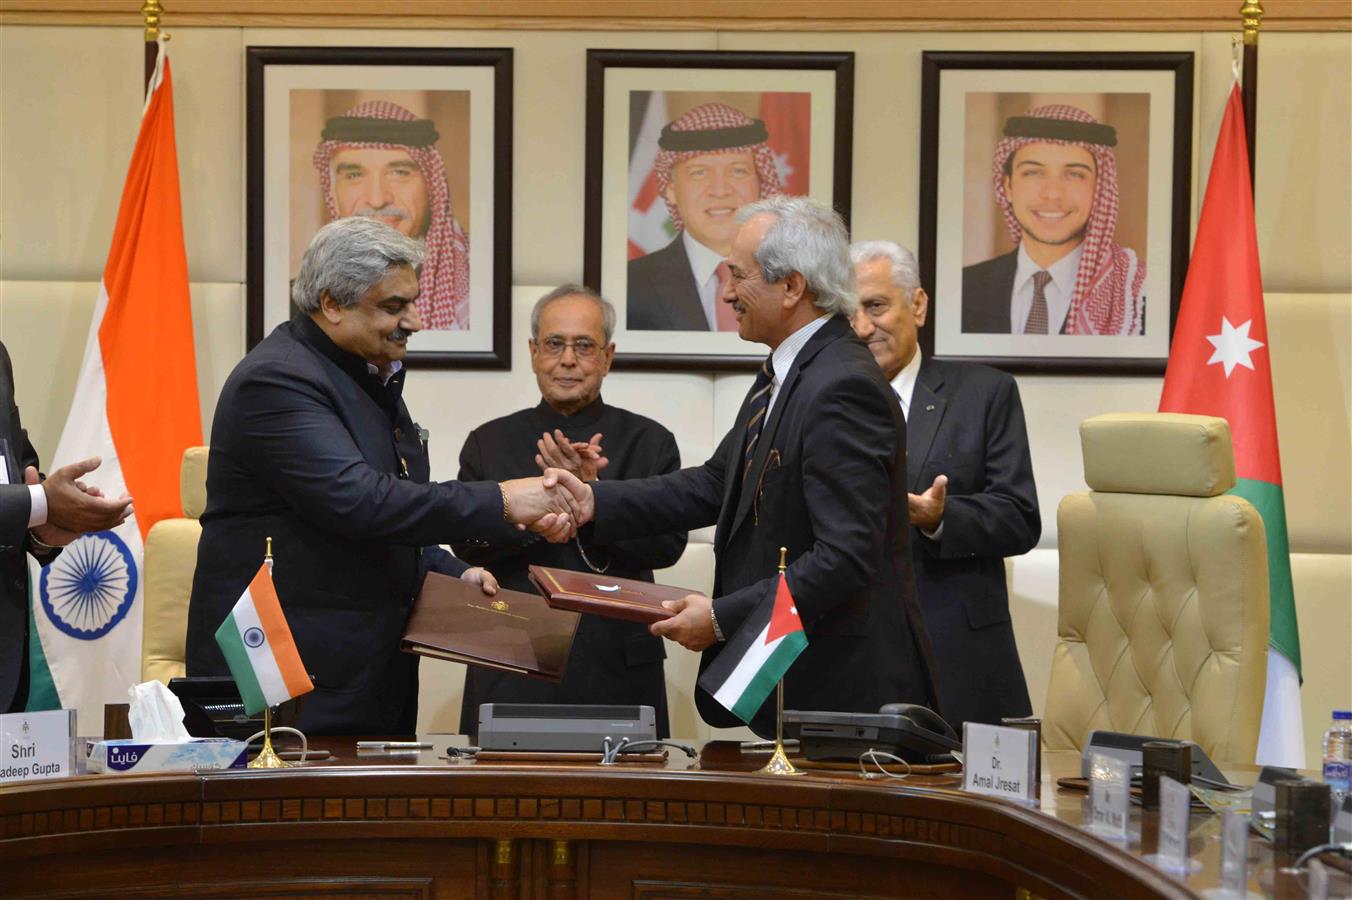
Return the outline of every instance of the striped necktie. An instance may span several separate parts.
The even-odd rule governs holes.
[[[747,432],[744,456],[743,479],[749,473],[756,445],[761,432],[769,405],[773,378],[771,364],[771,357],[767,357],[757,374],[749,400],[750,416],[747,423]]]
[[[1049,315],[1045,292],[1046,285],[1051,282],[1052,278],[1051,274],[1043,269],[1033,273],[1033,294],[1032,305],[1027,319],[1024,334],[1048,334],[1048,321]]]

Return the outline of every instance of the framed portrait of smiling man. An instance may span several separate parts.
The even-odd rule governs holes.
[[[512,50],[506,49],[348,48],[249,47],[247,56],[248,336],[250,347],[295,312],[289,293],[303,253],[317,230],[332,220],[353,216],[370,217],[422,242],[427,255],[419,271],[418,316],[422,330],[409,337],[409,362],[439,367],[507,368],[510,364]]]
[[[922,77],[920,263],[922,281],[931,298],[930,321],[921,334],[922,351],[938,357],[979,361],[1012,371],[1163,373],[1187,264],[1193,151],[1192,53],[924,53]]]
[[[834,206],[848,221],[853,93],[853,53],[674,52],[593,50],[588,52],[585,280],[615,302],[621,339],[614,364],[620,368],[723,370],[753,368],[764,355],[739,337],[737,309],[721,297],[732,276],[724,263],[738,229],[737,209],[758,199],[779,195],[807,195]]]

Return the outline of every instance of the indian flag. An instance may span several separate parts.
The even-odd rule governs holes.
[[[727,646],[708,667],[697,683],[723,706],[748,724],[801,652],[806,648],[808,642],[785,576],[781,571],[772,604],[763,603],[732,637]]]
[[[242,697],[246,714],[252,716],[268,708],[313,690],[313,685],[303,665],[277,596],[269,566],[264,563],[215,635]]]
[[[202,443],[187,263],[184,243],[176,152],[171,68],[161,44],[124,185],[107,261],[102,274],[72,404],[50,466],[54,468],[93,456],[102,457],[102,466],[84,479],[112,498],[128,493],[134,498],[134,516],[112,530],[82,535],[30,581],[33,587],[29,709],[74,708],[87,731],[102,721],[105,702],[125,702],[128,687],[141,680],[143,553],[145,536],[159,519],[181,517],[179,474],[184,449]]]

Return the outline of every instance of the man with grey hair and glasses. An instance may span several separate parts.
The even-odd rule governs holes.
[[[654,420],[605,403],[600,392],[614,355],[615,308],[592,289],[567,283],[543,295],[532,310],[529,354],[542,399],[537,405],[485,423],[470,433],[460,453],[460,480],[500,480],[540,473],[550,467],[566,469],[583,481],[638,478],[675,471],[681,464],[673,433]],[[563,678],[557,684],[472,666],[467,673],[461,717],[461,733],[476,736],[481,703],[644,704],[654,707],[659,738],[668,736],[663,642],[640,623],[584,615],[579,623]],[[652,582],[654,570],[675,564],[688,541],[684,529],[643,537],[620,536],[604,543],[579,536],[563,544],[545,542],[526,532],[493,543],[461,541],[452,545],[456,555],[472,563],[491,567],[505,588],[535,593],[527,571],[532,564]]]
[[[937,658],[946,716],[956,731],[967,721],[998,725],[1000,718],[1030,716],[1031,704],[1013,633],[1003,559],[1032,550],[1040,537],[1040,515],[1018,386],[1010,375],[985,366],[925,358],[918,345],[917,330],[927,321],[928,301],[913,254],[891,241],[866,241],[851,247],[860,301],[852,323],[896,392],[906,419],[905,444],[908,451],[908,512],[912,528],[910,539],[919,597]]]
[[[905,422],[895,395],[849,324],[856,293],[846,231],[838,214],[806,198],[766,198],[742,208],[728,263],[731,277],[720,299],[734,310],[741,338],[770,348],[728,434],[704,465],[637,481],[597,481],[582,501],[583,536],[595,541],[716,525],[714,597],[693,594],[669,604],[674,615],[650,629],[702,654],[701,673],[714,672],[727,641],[743,627],[757,627],[776,591],[781,547],[787,548],[787,580],[808,644],[784,677],[786,706],[798,709],[873,712],[893,701],[939,707],[929,641],[915,595],[906,511]],[[702,677],[695,699],[704,720],[715,727],[742,723],[702,685],[712,682]],[[774,732],[775,702],[771,696],[747,723],[763,736]]]
[[[307,250],[291,292],[299,312],[249,352],[228,377],[219,399],[212,428],[205,508],[188,617],[186,659],[188,675],[229,674],[213,635],[259,567],[269,537],[275,557],[273,579],[296,644],[316,686],[302,703],[299,726],[313,733],[396,735],[414,733],[417,713],[417,658],[398,651],[403,626],[426,571],[434,570],[480,583],[487,594],[497,592],[496,580],[482,568],[468,566],[436,545],[463,539],[507,540],[524,523],[558,540],[572,532],[575,502],[563,487],[583,488],[567,471],[502,482],[431,482],[425,437],[402,400],[406,343],[422,326],[415,304],[419,294],[417,268],[425,256],[421,243],[377,221],[352,216],[320,228]]]

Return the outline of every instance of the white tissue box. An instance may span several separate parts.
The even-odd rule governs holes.
[[[131,739],[98,741],[90,754],[87,765],[88,771],[113,773],[208,770],[213,769],[244,768],[247,763],[247,742],[223,738],[196,738],[183,742],[148,742]]]

